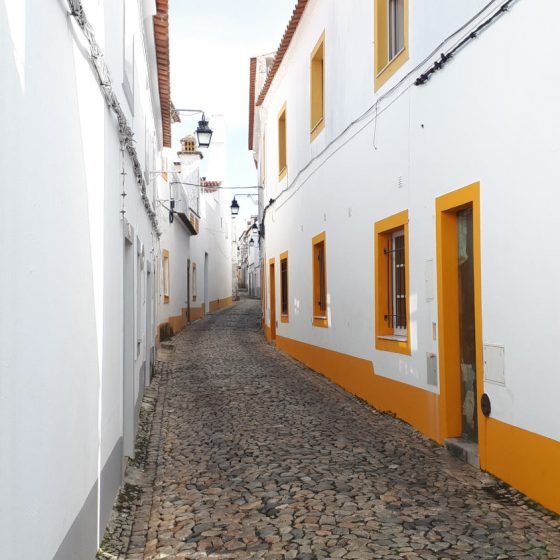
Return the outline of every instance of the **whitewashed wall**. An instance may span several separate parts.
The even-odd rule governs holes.
[[[5,260],[4,274],[0,275],[0,335],[4,343],[0,367],[0,496],[0,537],[5,557],[91,559],[105,526],[122,476],[124,399],[123,390],[123,222],[121,218],[124,164],[125,216],[145,250],[145,258],[153,263],[158,244],[135,184],[128,155],[122,158],[115,120],[106,107],[86,56],[87,46],[80,31],[69,16],[66,1],[1,1],[0,6],[0,126],[3,132],[0,153],[2,203],[0,207],[0,251]],[[122,2],[87,1],[84,6],[110,69],[116,93],[133,127],[142,166],[151,167],[161,139],[161,119],[151,103],[156,96],[148,90],[146,53],[154,46],[143,35],[141,14],[133,12],[135,43],[135,104],[133,116],[122,91]],[[138,409],[147,351],[153,344],[153,333],[146,332],[145,277],[141,275],[140,316],[133,306],[134,338],[130,410]],[[137,275],[134,269],[131,300],[137,302]],[[155,2],[144,2],[144,8],[155,10]],[[138,10],[137,2],[130,0],[130,10]]]
[[[164,303],[162,282],[160,286],[159,303],[159,323],[164,323],[171,317],[178,317],[187,306],[187,277],[188,261],[191,261],[191,287],[190,302],[191,308],[200,307],[204,301],[207,312],[210,302],[226,299],[232,295],[231,270],[231,218],[228,198],[219,191],[209,192],[199,189],[199,208],[200,220],[199,233],[193,236],[176,216],[172,225],[168,220],[168,212],[169,184],[163,183],[159,186],[160,200],[163,204],[158,204],[158,211],[162,230],[161,249],[170,251],[170,296],[169,303]],[[204,158],[208,160],[208,175],[207,180],[227,183],[225,164],[227,149],[225,141],[225,123],[222,115],[211,115],[210,124],[214,132],[210,148],[201,150]],[[175,180],[196,185],[200,184],[200,161],[187,167],[183,166],[181,173],[176,174]],[[167,166],[174,161],[179,161],[179,156],[174,152],[168,150],[165,157]],[[194,298],[192,264],[196,264],[197,290]],[[208,255],[207,277],[205,280],[205,255]],[[205,282],[208,287],[205,301]]]
[[[297,173],[352,121],[371,106],[373,117],[376,98],[373,86],[373,2],[362,0],[342,5],[334,0],[311,0],[259,115],[266,123],[266,200],[279,197],[266,216],[266,259],[289,250],[290,284],[290,323],[278,323],[277,334],[372,361],[378,374],[438,393],[438,389],[427,384],[426,352],[438,352],[437,341],[432,340],[431,322],[437,322],[437,301],[426,302],[425,271],[427,261],[435,262],[435,197],[475,182],[481,182],[481,218],[483,342],[506,346],[506,386],[485,383],[484,389],[493,401],[493,418],[560,441],[560,418],[557,411],[560,325],[560,262],[555,256],[556,208],[560,202],[558,158],[560,115],[556,109],[555,91],[560,83],[560,71],[550,55],[559,48],[553,23],[560,14],[560,6],[551,0],[519,1],[495,24],[460,53],[426,85],[406,87],[380,103],[377,123],[363,121],[333,144],[295,181]],[[407,356],[374,350],[374,306],[373,223],[407,208],[410,220],[410,297],[412,356]],[[410,4],[410,61],[378,92],[382,95],[434,49],[449,34],[466,22],[485,2],[451,3],[437,0]],[[326,127],[314,143],[309,144],[309,54],[325,29]],[[326,234],[329,329],[312,328],[311,238],[324,230]],[[288,179],[278,183],[277,114],[287,102]],[[536,43],[541,59],[535,59]],[[417,70],[408,83],[421,73]],[[279,195],[290,184],[289,192]]]

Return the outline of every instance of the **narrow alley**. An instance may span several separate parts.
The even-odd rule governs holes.
[[[378,413],[333,384],[289,358],[265,341],[260,326],[259,301],[245,299],[236,305],[197,322],[178,334],[160,351],[159,374],[145,400],[142,431],[146,429],[146,410],[151,409],[151,428],[139,434],[137,459],[129,465],[124,493],[119,500],[99,558],[153,559],[198,558],[396,559],[401,558],[560,558],[559,520],[491,477],[450,457],[447,452],[391,416]]]

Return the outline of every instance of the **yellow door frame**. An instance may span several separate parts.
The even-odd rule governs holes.
[[[276,337],[276,301],[275,278],[275,259],[271,258],[269,261],[269,279],[270,315],[270,326],[271,340],[275,341]]]
[[[478,182],[436,198],[436,226],[439,339],[440,373],[440,397],[439,401],[440,433],[440,440],[461,436],[461,389],[459,357],[460,346],[459,333],[459,291],[457,265],[457,212],[466,208],[471,208],[473,217],[474,287],[475,319],[476,371],[479,457],[481,467],[485,468],[485,449],[487,421],[481,411],[480,400],[483,390],[482,323],[481,282],[480,198],[480,183]]]

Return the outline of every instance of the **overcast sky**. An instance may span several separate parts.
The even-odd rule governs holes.
[[[224,114],[227,128],[227,146],[228,152],[227,171],[229,186],[255,185],[256,181],[255,167],[247,145],[248,129],[249,57],[276,51],[296,2],[291,0],[170,0],[170,34],[172,99],[176,107],[203,109],[209,114],[216,113]],[[196,118],[183,119],[184,124],[174,125],[174,140],[196,128]],[[238,199],[242,209],[247,206],[248,197]]]

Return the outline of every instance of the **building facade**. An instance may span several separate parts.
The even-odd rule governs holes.
[[[232,255],[232,227],[227,196],[223,194],[226,152],[224,118],[220,115],[215,115],[210,119],[214,131],[211,144],[205,155],[199,150],[195,136],[189,135],[181,140],[181,150],[175,154],[169,150],[166,154],[166,166],[170,171],[165,174],[167,180],[160,187],[158,212],[162,226],[161,247],[161,276],[159,306],[158,343],[178,332],[190,323],[209,313],[232,304],[232,281],[231,277]],[[203,157],[209,157],[209,177],[201,177],[200,165]]]
[[[103,533],[120,485],[126,458],[132,456],[143,387],[149,382],[154,356],[159,286],[161,225],[155,205],[162,178],[151,171],[161,169],[163,146],[171,146],[167,0],[80,1],[46,2],[1,0],[0,9],[1,128],[4,132],[0,160],[3,176],[0,227],[0,246],[11,271],[0,276],[1,297],[0,332],[5,345],[0,365],[0,495],[0,533],[3,557],[92,559]],[[31,181],[27,179],[31,160],[37,168]]]
[[[251,65],[250,146],[256,157],[260,184],[264,185],[262,222],[265,332],[277,346],[379,409],[393,413],[433,440],[460,448],[470,460],[552,510],[560,513],[560,416],[557,412],[560,324],[560,265],[548,257],[555,230],[555,208],[560,202],[559,173],[556,163],[560,118],[552,92],[560,82],[560,71],[547,54],[541,65],[534,64],[535,43],[539,42],[539,53],[555,53],[559,43],[552,26],[560,6],[550,0],[449,3],[444,1],[360,0],[350,4],[329,0],[299,0],[265,81],[258,82],[257,59]]]
[[[259,249],[258,216],[253,216],[246,221],[245,227],[239,238],[237,247],[238,251],[238,286],[240,290],[246,293],[249,297],[258,299],[261,297],[260,280],[261,270]]]

